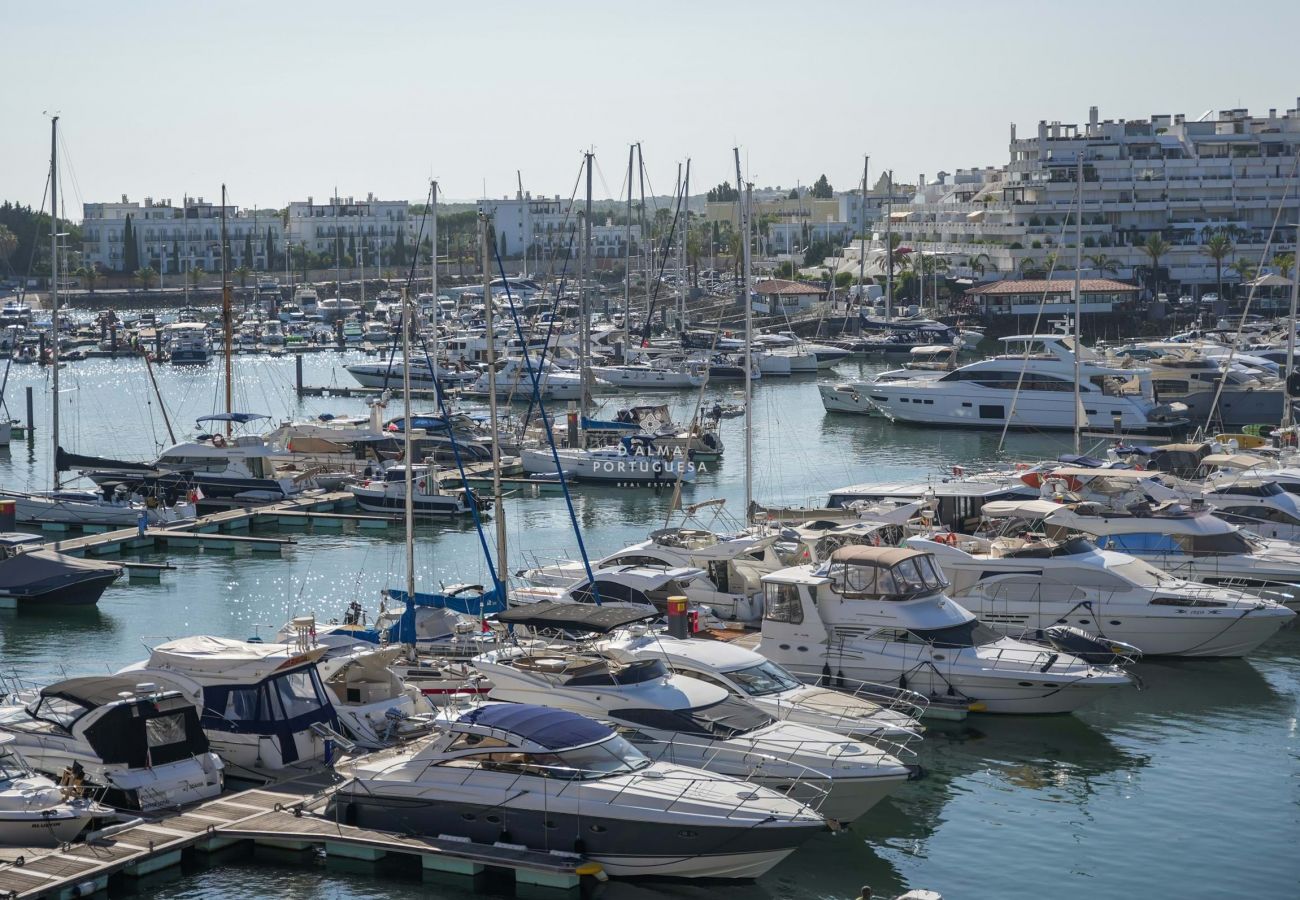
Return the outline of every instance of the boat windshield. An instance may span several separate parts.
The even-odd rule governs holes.
[[[717,703],[706,706],[686,709],[620,709],[611,711],[611,715],[632,725],[696,736],[724,740],[739,736],[771,724],[775,720],[742,699],[729,697]]]
[[[34,718],[54,724],[69,731],[75,722],[88,712],[88,707],[64,697],[51,695],[38,697],[26,706],[27,713]]]
[[[1154,588],[1178,583],[1179,579],[1169,575],[1161,570],[1140,559],[1133,558],[1125,562],[1108,567],[1109,570],[1128,581],[1138,586]]]
[[[543,776],[570,780],[591,780],[638,771],[651,765],[651,761],[629,742],[620,736],[615,735],[602,742],[583,747],[532,757],[533,765],[543,770]]]
[[[799,687],[801,683],[792,675],[776,664],[766,660],[758,664],[742,669],[726,672],[726,676],[750,696],[763,696],[783,692]]]
[[[936,629],[911,629],[910,634],[924,642],[939,648],[952,648],[957,649],[979,647],[995,643],[1003,637],[988,627],[983,625],[975,618],[962,624]]]

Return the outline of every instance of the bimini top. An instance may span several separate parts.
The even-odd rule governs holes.
[[[161,689],[155,684],[142,683],[142,678],[117,675],[94,675],[67,679],[41,688],[39,692],[43,697],[58,696],[92,708],[125,699],[155,699],[161,695],[179,696],[178,692]]]
[[[607,633],[634,623],[659,617],[661,613],[657,610],[635,607],[545,601],[512,608],[497,615],[497,620],[509,624],[522,625],[539,629],[570,629],[576,631]]]
[[[564,710],[530,704],[490,703],[472,709],[457,718],[457,723],[503,733],[514,738],[510,743],[519,745],[524,749],[561,750],[585,746],[601,742],[614,734],[610,728],[584,716]]]
[[[218,679],[222,681],[257,681],[276,671],[290,668],[314,661],[328,650],[322,645],[301,652],[286,644],[249,642],[213,636],[194,636],[167,642],[154,648],[147,663],[148,668],[170,669],[199,680]]]
[[[935,593],[944,589],[948,584],[934,562],[933,554],[910,548],[890,548],[856,545],[837,549],[816,574],[831,581],[831,589],[846,599],[870,599],[905,600]]]
[[[831,553],[830,562],[835,563],[889,567],[910,558],[925,555],[923,552],[908,548],[880,547],[861,545],[854,545],[840,548]]]

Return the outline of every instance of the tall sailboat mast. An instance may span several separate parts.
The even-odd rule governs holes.
[[[886,311],[886,322],[892,322],[893,312],[893,261],[894,255],[892,241],[892,197],[893,193],[892,170],[887,172],[887,194],[888,210],[885,223],[886,264],[886,289],[885,293]]]
[[[1081,301],[1082,225],[1083,151],[1082,146],[1078,152],[1076,171],[1075,247],[1076,251],[1074,284],[1073,288],[1074,298],[1074,385],[1075,403],[1073,436],[1074,440],[1074,453],[1078,456],[1081,452],[1081,433],[1085,422],[1082,407],[1080,378],[1081,374],[1081,317],[1082,305]]]
[[[56,458],[60,439],[59,428],[60,383],[59,378],[59,333],[58,210],[57,199],[58,181],[57,158],[57,129],[58,115],[51,119],[51,158],[50,166],[51,194],[51,278],[52,334],[52,445],[52,477],[54,490],[59,490],[59,473]]]
[[[627,196],[627,220],[625,224],[625,283],[623,313],[623,332],[624,356],[626,361],[626,346],[630,335],[631,291],[631,232],[633,205],[633,164],[636,145],[629,145]]]
[[[1297,306],[1300,299],[1300,267],[1293,267],[1292,276],[1293,282],[1290,302],[1286,365],[1284,384],[1284,406],[1281,424],[1285,429],[1294,425],[1293,404],[1296,398],[1292,388],[1292,382],[1295,365],[1297,314]],[[1300,223],[1297,223],[1297,247],[1300,248]]]
[[[402,378],[403,410],[403,460],[405,464],[404,479],[404,517],[406,558],[405,585],[408,609],[414,602],[415,592],[414,537],[414,496],[412,422],[411,387],[410,370],[412,317],[409,290],[403,286],[401,297],[402,307],[401,323],[403,356]]]
[[[483,283],[488,383],[489,425],[492,437],[491,452],[494,508],[498,561],[497,570],[502,592],[502,603],[506,600],[508,574],[507,563],[507,533],[503,506],[500,467],[500,450],[496,372],[496,357],[493,302],[491,295],[491,270],[489,264],[492,247],[488,216],[484,213],[479,213],[480,237],[483,259]]]
[[[862,241],[860,247],[860,253],[858,287],[858,304],[860,309],[865,295],[865,262],[867,242],[867,202],[869,155],[865,155],[862,183],[862,194],[861,219],[863,228]]]
[[[225,409],[227,416],[225,424],[226,436],[231,437],[233,424],[230,415],[233,411],[232,361],[233,355],[233,319],[227,257],[227,231],[226,210],[227,200],[226,185],[222,183],[221,199],[220,235],[221,241],[222,315],[224,358],[225,396]]]
[[[740,222],[742,233],[741,242],[743,265],[742,300],[745,312],[744,401],[745,488],[744,515],[748,524],[753,499],[752,460],[752,328],[750,218],[751,213],[752,185],[742,182],[739,151],[734,148],[738,190],[742,188],[741,199]]]
[[[438,380],[439,376],[438,369],[440,306],[438,299],[438,262],[437,245],[438,239],[437,206],[438,184],[434,179],[431,183],[431,207],[430,211],[431,227],[431,291],[433,298],[433,346],[430,361],[432,379],[436,398],[439,390]]]
[[[585,413],[591,394],[590,353],[590,301],[588,281],[591,277],[591,235],[593,176],[593,154],[588,151],[585,155],[586,169],[586,195],[582,257],[582,283],[580,293],[580,375],[580,416]]]

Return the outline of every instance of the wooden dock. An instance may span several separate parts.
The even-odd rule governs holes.
[[[477,844],[449,836],[423,837],[342,825],[323,812],[334,788],[331,776],[308,776],[301,779],[233,793],[161,815],[141,817],[87,836],[86,842],[52,848],[0,848],[0,899],[88,897],[109,888],[109,883],[178,868],[185,853],[206,853],[249,844],[285,851],[323,850],[327,858],[374,861],[393,853],[416,859],[427,876],[475,877],[490,869],[512,872],[517,886],[576,891],[585,877],[606,878],[600,866],[574,853],[536,851],[512,844]]]

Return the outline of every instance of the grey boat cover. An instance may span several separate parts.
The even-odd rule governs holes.
[[[12,594],[35,594],[66,583],[98,575],[120,572],[122,567],[113,564],[78,558],[47,550],[36,550],[16,555],[0,562],[0,592]]]

